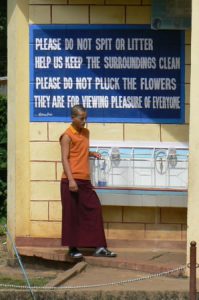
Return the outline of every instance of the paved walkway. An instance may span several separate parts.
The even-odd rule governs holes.
[[[111,291],[168,291],[189,292],[189,279],[186,275],[186,269],[172,273],[167,276],[156,277],[155,275],[164,272],[186,265],[186,254],[184,250],[172,250],[134,249],[119,249],[112,249],[118,254],[117,258],[98,258],[88,255],[85,256],[85,260],[88,264],[85,270],[68,280],[65,284],[67,286],[75,286],[100,285],[95,287],[80,288],[80,290]],[[117,282],[129,280],[132,282],[120,283],[116,284]],[[150,278],[150,274],[155,277]],[[199,280],[198,282],[198,289],[199,287]]]
[[[85,288],[78,288],[81,290],[89,290],[118,291],[154,291],[173,291],[184,292],[189,290],[189,282],[188,278],[172,278],[164,276],[165,277],[155,277],[133,282],[136,278],[145,278],[149,275],[138,271],[124,270],[120,270],[113,268],[105,268],[93,266],[88,266],[85,271],[68,280],[64,285],[67,286],[89,286],[91,287]],[[119,282],[127,280],[131,280],[132,282],[110,285],[106,285],[106,284]],[[100,286],[92,287],[90,285],[98,285]],[[103,287],[99,284],[105,284]]]

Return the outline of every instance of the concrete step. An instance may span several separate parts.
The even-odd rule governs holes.
[[[120,269],[125,269],[134,270],[142,272],[151,273],[151,274],[165,272],[175,269],[186,264],[186,251],[178,249],[174,251],[166,250],[142,249],[116,248],[112,250],[117,253],[117,257],[113,258],[103,257],[92,257],[93,249],[80,249],[84,255],[83,260],[90,265],[104,267],[108,267]],[[17,247],[20,255],[24,257],[32,257],[41,258],[45,260],[61,262],[66,262],[74,264],[79,260],[72,259],[68,254],[67,248],[63,247],[50,248],[46,247],[24,247],[20,246],[22,247]],[[167,276],[177,277],[185,275],[185,270],[180,270],[170,274]]]

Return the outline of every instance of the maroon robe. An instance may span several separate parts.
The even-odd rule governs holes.
[[[72,247],[107,247],[104,231],[102,215],[101,206],[99,199],[91,184],[90,180],[83,180],[75,179],[78,186],[78,192],[73,192],[69,191],[69,184],[68,179],[61,179],[61,189],[62,211],[62,245]]]

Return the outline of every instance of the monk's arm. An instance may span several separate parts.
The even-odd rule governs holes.
[[[66,175],[69,181],[69,190],[72,191],[77,191],[78,189],[78,187],[73,177],[69,161],[70,145],[71,140],[70,139],[67,135],[64,135],[61,140],[61,155],[63,168]]]

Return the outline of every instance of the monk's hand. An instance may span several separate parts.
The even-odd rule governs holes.
[[[69,180],[69,190],[72,192],[77,192],[78,191],[78,187],[76,182],[73,178],[72,180]]]
[[[96,159],[100,159],[101,158],[101,154],[97,152],[93,152],[93,157],[98,158]]]

